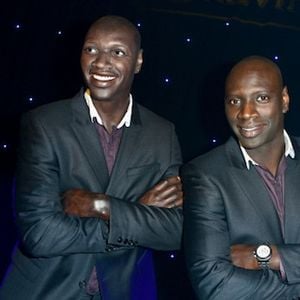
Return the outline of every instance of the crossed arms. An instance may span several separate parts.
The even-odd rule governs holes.
[[[300,294],[300,281],[294,280],[293,274],[298,273],[297,269],[299,264],[292,266],[290,261],[284,260],[283,264],[290,276],[289,281],[284,280],[279,272],[280,256],[282,260],[286,258],[288,254],[299,255],[299,246],[290,244],[273,246],[273,258],[270,265],[270,269],[266,271],[260,269],[253,255],[253,251],[257,246],[256,242],[260,239],[265,239],[262,235],[265,231],[261,226],[261,219],[257,219],[256,214],[238,185],[232,173],[224,175],[214,174],[208,174],[207,170],[200,165],[192,163],[185,167],[183,173],[184,191],[186,199],[184,203],[184,241],[186,258],[189,274],[194,288],[199,299],[205,299],[209,300],[218,299],[230,300],[247,299],[292,299]]]
[[[75,216],[84,217],[95,217],[107,221],[110,219],[110,198],[106,194],[96,193],[81,189],[71,189],[64,193],[62,201],[65,213]],[[161,181],[143,195],[138,201],[139,204],[164,208],[169,208],[182,207],[183,199],[183,195],[181,181],[178,176],[173,176]]]

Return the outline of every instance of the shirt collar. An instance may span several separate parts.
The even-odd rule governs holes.
[[[103,125],[103,122],[100,115],[99,115],[91,98],[89,89],[87,89],[84,94],[84,97],[87,105],[89,109],[89,111],[91,122],[95,122],[95,119],[98,124]],[[125,125],[127,127],[129,127],[131,123],[132,111],[133,101],[131,93],[129,96],[129,104],[126,112],[124,116],[120,122],[117,126],[118,129]]]
[[[285,157],[289,156],[292,158],[296,157],[295,156],[295,152],[289,136],[285,130],[284,129],[284,134],[285,152]],[[245,161],[246,166],[249,171],[250,167],[250,163],[252,163],[254,165],[258,165],[249,155],[244,147],[240,144],[241,151]]]

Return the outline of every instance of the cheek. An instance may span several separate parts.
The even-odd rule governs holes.
[[[280,119],[281,119],[282,112],[282,108],[278,106],[272,106],[268,107],[264,107],[257,109],[258,113],[259,113],[260,117],[266,120],[268,119],[269,120],[272,122],[276,122]]]
[[[90,64],[90,60],[83,56],[81,56],[80,63],[82,71],[85,72]]]
[[[230,123],[234,122],[234,121],[236,118],[238,112],[237,111],[237,110],[231,108],[229,109],[230,108],[225,108],[225,114],[228,121]]]

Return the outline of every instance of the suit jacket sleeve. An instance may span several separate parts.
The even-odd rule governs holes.
[[[181,245],[182,229],[182,208],[160,208],[152,206],[147,206],[139,204],[138,199],[119,199],[111,197],[111,216],[108,243],[115,245],[132,247],[133,246],[139,246],[159,250],[174,250],[179,249]],[[178,175],[181,162],[181,153],[177,137],[172,124],[170,132],[170,141],[165,141],[166,145],[169,149],[169,161],[166,162],[167,167],[159,181],[170,176]],[[141,185],[143,179],[141,177]]]
[[[292,138],[293,144],[296,155],[295,159],[288,158],[287,161],[288,166],[287,167],[285,177],[285,232],[284,237],[285,243],[277,244],[277,245],[285,273],[287,282],[291,284],[300,284],[300,242],[299,209],[300,211],[299,202],[299,179],[300,175],[299,152],[299,139]]]
[[[64,214],[61,202],[62,193],[63,189],[60,185],[60,176],[64,176],[63,172],[59,169],[59,163],[51,141],[51,137],[38,118],[33,118],[28,114],[22,118],[21,127],[21,135],[18,159],[18,164],[16,180],[16,218],[20,235],[22,248],[32,256],[43,257],[48,257],[60,255],[66,255],[74,253],[87,253],[100,252],[105,250],[108,228],[105,223],[95,218],[85,218],[71,217]]]
[[[293,299],[294,296],[300,296],[300,284],[288,284],[282,281],[278,272],[269,270],[265,273],[261,271],[248,270],[236,267],[231,263],[230,254],[230,226],[242,226],[242,224],[227,224],[226,215],[231,212],[226,211],[222,197],[221,190],[227,187],[220,187],[220,183],[214,177],[210,177],[202,168],[201,164],[191,163],[184,167],[183,176],[185,196],[184,219],[184,242],[185,252],[188,270],[194,289],[198,298],[207,300],[218,299],[230,300],[247,299]]]

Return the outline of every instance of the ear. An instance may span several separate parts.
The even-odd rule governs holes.
[[[141,69],[143,61],[143,51],[141,48],[138,53],[136,64],[135,69],[135,74],[139,73]]]
[[[287,86],[285,86],[282,91],[282,112],[285,113],[289,110],[289,95],[288,91]]]

